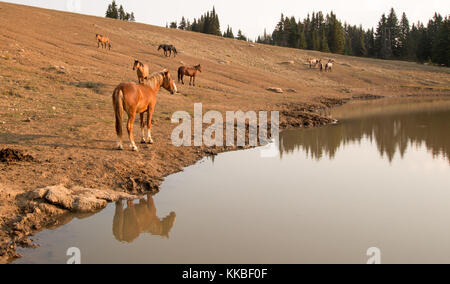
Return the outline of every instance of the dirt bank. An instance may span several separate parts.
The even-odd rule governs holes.
[[[354,99],[369,99],[418,95],[450,95],[450,69],[405,62],[387,61],[334,55],[254,44],[199,34],[113,20],[0,3],[1,16],[0,53],[0,151],[0,206],[0,263],[17,256],[14,251],[17,246],[30,246],[29,237],[46,226],[61,222],[59,218],[69,211],[91,206],[95,212],[114,198],[99,193],[118,194],[121,199],[148,191],[157,191],[164,177],[179,171],[206,156],[235,148],[176,147],[171,144],[172,125],[170,119],[174,111],[183,110],[192,113],[194,103],[203,103],[203,111],[216,110],[223,113],[229,110],[280,111],[281,128],[320,126],[334,121],[326,115],[326,109]],[[117,84],[124,81],[136,81],[136,75],[131,69],[136,58],[150,65],[153,72],[167,68],[174,73],[181,64],[193,65],[201,63],[203,70],[197,80],[198,86],[178,85],[179,93],[173,96],[162,90],[158,95],[158,103],[154,118],[153,131],[154,145],[140,145],[139,153],[113,151],[115,138],[111,94]],[[334,58],[337,63],[334,72],[324,74],[305,65],[307,57]],[[166,58],[156,51],[160,43],[173,43],[181,53],[177,58]],[[110,52],[98,49],[94,39],[97,32],[111,37],[114,49]],[[56,200],[49,186],[60,186]],[[134,135],[138,137],[138,123]]]

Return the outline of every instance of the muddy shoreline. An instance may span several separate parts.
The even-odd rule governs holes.
[[[168,172],[163,175],[147,180],[145,176],[129,177],[127,182],[118,183],[115,190],[90,189],[79,187],[68,188],[63,185],[55,185],[26,192],[15,196],[11,195],[5,198],[14,201],[17,205],[19,214],[1,222],[0,229],[3,235],[0,245],[0,263],[8,263],[22,256],[16,252],[17,247],[32,248],[38,245],[33,242],[32,237],[46,228],[57,227],[68,223],[73,218],[64,218],[70,213],[92,215],[105,208],[107,203],[119,200],[130,200],[137,199],[146,194],[158,194],[160,186],[167,176],[182,171],[186,167],[196,163],[205,157],[231,151],[248,149],[251,147],[217,147],[211,148],[201,147],[197,155],[188,165],[180,164],[177,170]],[[319,127],[335,123],[334,119],[320,115],[320,112],[345,104],[348,100],[325,99],[321,99],[322,106],[303,104],[291,104],[280,106],[280,131],[295,128],[304,128]],[[31,160],[31,156],[19,153]],[[8,165],[14,167],[14,163]],[[6,197],[0,196],[0,200]]]

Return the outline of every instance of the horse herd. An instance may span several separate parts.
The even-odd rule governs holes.
[[[140,114],[141,143],[146,144],[154,144],[151,133],[152,123],[152,119],[157,100],[156,95],[161,88],[168,90],[172,95],[177,93],[177,87],[171,76],[170,71],[165,68],[163,71],[150,74],[150,66],[136,59],[133,65],[133,69],[137,74],[139,84],[131,83],[121,83],[114,90],[112,98],[115,117],[115,127],[118,140],[116,149],[123,150],[123,135],[122,124],[124,112],[128,114],[127,130],[133,152],[138,150],[134,141],[133,128],[136,115]],[[194,86],[198,72],[202,72],[202,68],[200,64],[193,67],[180,66],[178,70],[178,81],[184,85],[184,76],[190,77],[190,85]],[[96,34],[98,48],[107,49],[111,50],[112,46],[109,38],[100,34]],[[158,47],[158,51],[163,50],[166,57],[176,56],[179,53],[173,45],[163,44]],[[145,120],[145,114],[147,114],[147,120]]]
[[[133,65],[133,69],[137,74],[139,84],[131,83],[121,83],[114,90],[112,98],[115,116],[115,127],[118,140],[117,145],[117,150],[123,150],[123,135],[122,124],[124,112],[128,115],[127,129],[132,151],[137,151],[138,149],[134,141],[133,130],[134,122],[137,114],[140,114],[141,143],[146,144],[153,144],[152,134],[151,136],[152,118],[156,104],[157,99],[156,95],[161,88],[168,90],[172,95],[177,93],[177,87],[171,76],[170,71],[165,68],[163,71],[150,74],[150,66],[136,59]],[[182,66],[178,67],[178,82],[184,84],[184,76],[190,77],[190,85],[194,86],[198,72],[202,72],[202,68],[200,64],[192,67]],[[308,63],[310,68],[319,66],[320,71],[332,72],[334,60],[330,59],[325,65],[321,59],[308,59]],[[96,34],[98,48],[107,49],[111,50],[112,46],[109,38],[100,34]],[[163,50],[166,57],[176,56],[179,53],[173,45],[163,44],[158,47],[158,51]],[[147,119],[145,122],[145,114],[147,114]],[[144,132],[147,128],[147,133]]]
[[[322,59],[315,59],[310,58],[308,61],[310,69],[314,67],[315,68],[317,68],[318,65],[320,71],[331,72],[333,68],[333,63],[335,63],[336,62],[332,59],[329,59],[327,63],[326,64],[322,62]]]

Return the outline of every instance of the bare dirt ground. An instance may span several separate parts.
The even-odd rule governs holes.
[[[202,147],[173,147],[170,140],[173,128],[170,119],[173,112],[183,110],[193,113],[193,103],[203,102],[203,110],[233,111],[242,110],[280,110],[282,128],[319,126],[328,123],[330,119],[318,115],[316,111],[355,99],[412,96],[450,95],[450,69],[421,65],[415,63],[358,58],[255,44],[206,35],[108,19],[0,3],[0,149],[8,149],[1,153],[0,172],[0,263],[15,257],[16,245],[30,246],[28,237],[44,226],[56,222],[54,217],[66,212],[62,206],[46,205],[42,202],[32,201],[28,192],[53,185],[62,185],[69,189],[79,187],[109,191],[126,191],[136,194],[147,190],[155,191],[165,176],[179,171],[209,154],[231,149],[209,149]],[[111,100],[112,90],[121,82],[138,80],[132,69],[133,59],[138,59],[150,65],[152,72],[168,68],[174,77],[179,66],[201,64],[203,69],[197,80],[197,87],[178,85],[179,93],[175,95],[160,90],[153,126],[154,146],[140,146],[140,152],[115,151],[114,117]],[[337,61],[333,73],[320,72],[305,65],[308,57],[331,58]],[[157,51],[157,46],[163,43],[174,44],[181,53],[175,58],[167,58]],[[112,39],[112,51],[97,49],[95,33],[104,34]],[[267,88],[283,88],[284,94],[269,92]],[[138,137],[138,123],[136,123],[134,136]]]

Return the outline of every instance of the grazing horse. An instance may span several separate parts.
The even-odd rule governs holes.
[[[328,62],[325,66],[325,71],[327,71],[332,72],[333,64],[334,62],[335,64],[335,61],[331,59],[330,58]]]
[[[144,83],[149,77],[150,73],[149,72],[149,67],[147,64],[143,64],[143,63],[137,60],[136,59],[133,66],[133,70],[136,71],[137,69],[137,73],[138,79],[140,84]]]
[[[128,115],[128,121],[127,128],[132,150],[137,151],[138,149],[134,141],[133,134],[133,127],[136,114],[140,114],[141,124],[141,143],[147,143],[152,144],[153,142],[151,135],[151,123],[157,99],[156,95],[162,86],[172,94],[176,93],[177,89],[169,71],[166,69],[161,72],[152,74],[149,78],[147,84],[143,84],[137,85],[133,83],[123,83],[117,86],[113,93],[112,97],[115,114],[115,125],[118,142],[117,148],[123,151],[122,128],[123,113],[126,111]],[[144,136],[145,132],[145,126],[147,126],[147,142]],[[144,116],[147,112],[147,125],[145,125]]]
[[[321,60],[319,59],[308,59],[307,62],[309,64],[310,70],[314,65],[314,68],[316,68],[318,64],[319,64]]]
[[[167,57],[171,57],[173,51],[173,53],[175,58],[178,53],[176,48],[172,45],[163,44],[158,47],[158,51],[160,51],[162,49],[164,51],[164,55]]]
[[[96,34],[97,44],[98,42],[98,47],[99,49],[101,44],[103,50],[103,48],[107,49],[108,47],[110,51],[111,49],[111,43],[109,38],[105,36],[98,34]]]
[[[188,76],[190,77],[190,81],[189,85],[191,85],[195,86],[196,77],[198,72],[202,72],[202,69],[200,64],[198,65],[193,67],[189,67],[183,66],[179,67],[178,72],[178,82],[180,82],[181,81],[184,86],[184,76]]]

